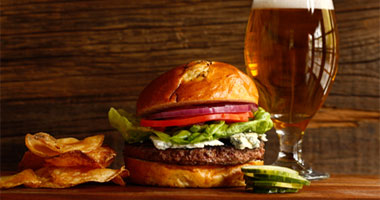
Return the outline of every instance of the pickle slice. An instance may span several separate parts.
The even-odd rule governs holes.
[[[277,166],[267,165],[260,165],[262,166],[254,165],[249,165],[251,166],[246,166],[241,168],[242,172],[244,173],[248,176],[253,176],[256,174],[278,175],[288,176],[297,175],[298,175],[298,172],[289,168]]]
[[[279,188],[273,187],[275,188],[256,187],[248,187],[250,188],[246,188],[246,190],[255,193],[263,193],[267,194],[284,193],[294,193],[298,192],[298,189],[286,188]]]
[[[254,174],[250,173],[252,174],[245,174],[245,179],[252,180],[261,180],[274,181],[292,183],[297,183],[305,185],[310,185],[310,182],[304,178],[299,175],[290,175],[292,176],[278,175],[260,174]]]
[[[303,188],[303,184],[293,183],[279,182],[275,181],[257,180],[247,180],[246,178],[246,185],[247,185],[254,188],[256,187],[267,188],[284,188],[297,189],[301,189]]]
[[[303,185],[310,185],[310,182],[301,176],[300,176],[298,172],[289,168],[276,166],[267,165],[261,166],[255,166],[247,166],[242,168],[242,172],[244,173],[244,177],[246,185],[246,190],[256,193],[293,193],[298,191],[303,188]]]

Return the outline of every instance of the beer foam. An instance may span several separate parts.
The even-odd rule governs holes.
[[[253,0],[252,8],[302,8],[310,10],[319,9],[326,9],[333,10],[334,6],[332,0]]]

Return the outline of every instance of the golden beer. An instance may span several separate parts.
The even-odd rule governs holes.
[[[325,100],[334,81],[337,70],[338,48],[338,39],[333,5],[331,0],[253,0],[252,9],[250,14],[246,32],[244,55],[248,74],[253,78],[259,90],[259,105],[271,113],[275,126],[276,132],[279,136],[280,150],[277,161],[273,164],[296,169],[309,180],[327,178],[328,174],[315,172],[305,164],[302,158],[302,137],[308,123],[322,105]]]
[[[260,92],[260,97],[259,104],[272,114],[273,119],[289,124],[298,124],[305,130],[307,122],[316,112],[323,103],[327,96],[331,84],[334,80],[337,69],[337,58],[338,54],[337,43],[338,39],[335,24],[335,18],[333,10],[327,9],[315,9],[311,11],[307,9],[293,8],[253,8],[251,12],[246,32],[245,49],[245,58],[248,74],[252,76]]]

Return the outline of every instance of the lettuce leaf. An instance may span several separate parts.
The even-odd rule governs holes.
[[[123,136],[127,143],[135,143],[142,142],[149,139],[149,136],[154,135],[158,136],[161,140],[175,144],[191,144],[223,138],[227,138],[238,133],[244,133],[255,132],[259,134],[263,134],[268,131],[273,127],[273,123],[270,118],[270,114],[264,111],[264,109],[260,108],[254,113],[255,118],[247,122],[240,122],[227,124],[223,121],[216,121],[210,124],[199,125],[195,125],[178,130],[171,135],[148,127],[143,127],[139,126],[139,119],[135,116],[121,109],[117,110],[111,107],[108,114],[109,121],[112,127],[116,128]]]
[[[134,115],[127,112],[121,109],[117,110],[113,108],[111,108],[108,113],[108,118],[111,125],[113,127],[119,131],[122,135],[126,142],[131,143],[143,142],[144,141],[148,139],[150,135],[154,134],[158,136],[161,140],[165,141],[169,141],[170,136],[169,135],[159,131],[157,131],[151,128],[147,127],[143,127],[139,126],[139,121]]]

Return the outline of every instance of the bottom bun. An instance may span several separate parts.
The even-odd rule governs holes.
[[[263,160],[252,161],[245,164],[229,166],[188,166],[174,165],[162,163],[146,161],[128,157],[125,157],[125,164],[130,173],[129,181],[135,184],[174,187],[199,187],[203,188],[214,187],[232,187],[245,186],[243,175],[241,171],[241,167],[247,165],[263,165]]]

